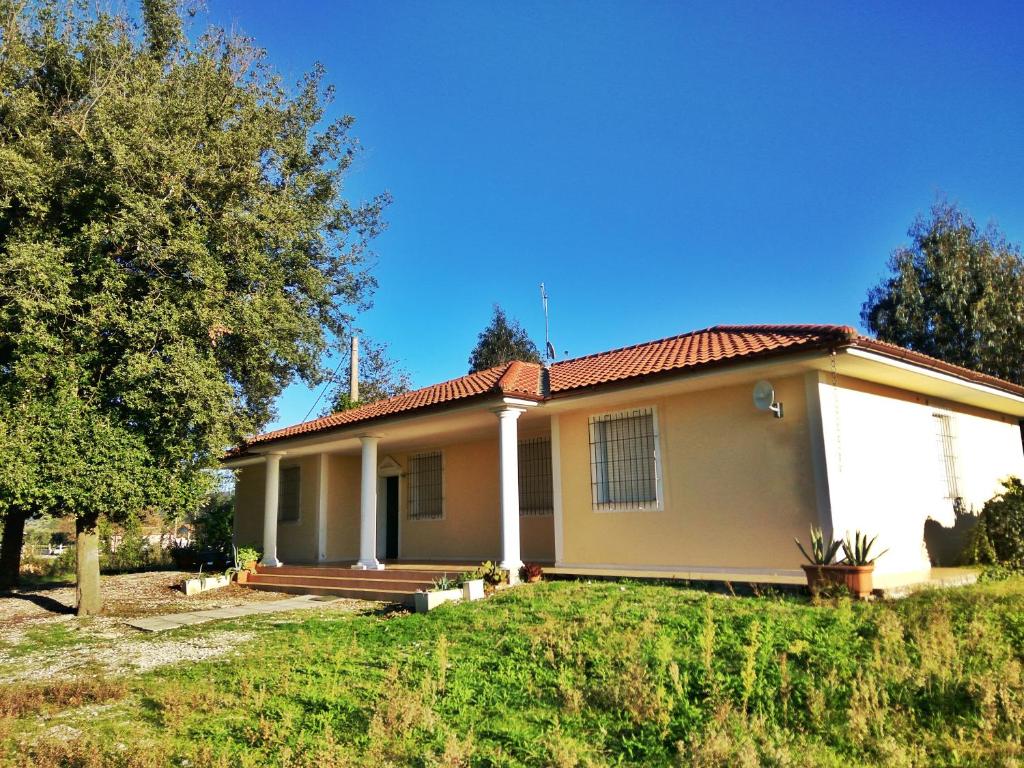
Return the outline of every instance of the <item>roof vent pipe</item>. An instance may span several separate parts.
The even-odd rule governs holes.
[[[359,400],[359,341],[358,336],[353,335],[351,341],[349,395],[350,402],[355,405]]]

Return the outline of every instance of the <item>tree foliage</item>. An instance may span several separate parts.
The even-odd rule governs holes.
[[[347,410],[408,392],[412,386],[411,375],[399,362],[390,357],[387,343],[377,343],[365,337],[361,337],[359,349],[359,398],[357,402],[353,402],[350,396],[351,345],[345,345],[338,366],[338,371],[345,371],[346,375],[341,377],[331,392],[328,403],[322,415]]]
[[[1024,570],[1024,484],[1018,477],[1010,477],[1003,481],[1003,490],[985,503],[980,515],[967,551],[970,562],[1003,567],[1019,571]]]
[[[526,332],[515,319],[509,320],[500,306],[495,303],[491,323],[478,335],[478,341],[469,358],[469,372],[474,372],[483,370],[515,360],[539,363],[541,358],[537,348]]]
[[[1024,383],[1024,269],[1019,246],[1008,243],[995,226],[981,231],[972,218],[954,205],[941,202],[933,206],[930,218],[919,218],[910,229],[911,245],[895,250],[889,259],[889,276],[870,291],[862,310],[862,319],[868,329],[882,339],[956,364],[1019,383]]]
[[[93,530],[100,514],[116,519],[138,508],[184,510],[197,504],[210,484],[207,470],[224,447],[257,430],[271,417],[273,399],[296,376],[316,384],[325,375],[319,362],[330,336],[342,334],[375,287],[365,267],[368,242],[381,228],[386,195],[355,205],[342,196],[342,179],[358,151],[350,117],[325,120],[332,93],[318,67],[293,89],[286,88],[251,41],[213,28],[195,40],[186,39],[177,5],[170,0],[142,0],[142,23],[126,13],[110,14],[83,3],[0,1],[0,376],[4,461],[15,461],[11,482],[0,481],[0,508],[75,515],[84,530]]]

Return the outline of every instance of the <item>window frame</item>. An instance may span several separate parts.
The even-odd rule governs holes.
[[[302,521],[302,468],[300,464],[295,464],[280,467],[278,481],[278,507],[277,521],[278,525],[300,525]],[[294,518],[286,519],[282,519],[284,483],[283,480],[285,473],[289,473],[294,471],[296,474],[296,514]]]
[[[956,414],[948,411],[935,410],[931,415],[937,427],[934,433],[936,443],[937,457],[940,469],[940,481],[943,494],[943,499],[953,504],[956,510],[963,502],[963,495],[961,487],[960,462]],[[952,469],[952,478],[949,474]]]
[[[405,515],[406,520],[413,523],[442,521],[446,519],[446,457],[443,449],[431,449],[409,454],[407,458],[407,468],[404,474],[405,484],[405,498],[406,502]],[[413,517],[412,508],[415,496],[412,486],[414,474],[412,470],[413,461],[418,458],[432,455],[438,455],[440,463],[440,514],[436,516]],[[400,486],[400,495],[402,490]]]
[[[664,512],[665,506],[664,473],[663,471],[661,437],[658,405],[642,405],[588,414],[587,424],[588,444],[588,457],[590,465],[591,510],[596,513],[645,512]],[[598,482],[598,463],[595,459],[594,452],[596,445],[593,434],[595,423],[600,420],[613,421],[616,417],[627,418],[639,411],[650,411],[654,449],[653,461],[655,476],[654,486],[656,498],[652,501],[633,503],[622,503],[600,502],[594,497]]]

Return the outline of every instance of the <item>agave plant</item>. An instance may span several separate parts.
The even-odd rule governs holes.
[[[886,549],[876,555],[871,556],[871,550],[878,537],[877,535],[869,540],[867,535],[856,530],[852,543],[848,535],[842,543],[845,560],[851,565],[860,566],[871,565],[880,557],[890,550]]]
[[[449,577],[447,573],[445,573],[440,577],[432,581],[432,591],[444,591],[458,588],[459,582]]]
[[[836,555],[843,543],[839,540],[834,540],[826,546],[823,532],[820,527],[810,526],[811,555],[805,549],[799,539],[794,539],[797,545],[804,556],[812,565],[828,565],[834,562]]]

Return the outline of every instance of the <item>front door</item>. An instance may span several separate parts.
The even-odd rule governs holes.
[[[385,477],[385,501],[386,517],[385,528],[386,532],[385,547],[385,559],[393,560],[398,558],[398,535],[399,513],[399,478],[397,475]]]

